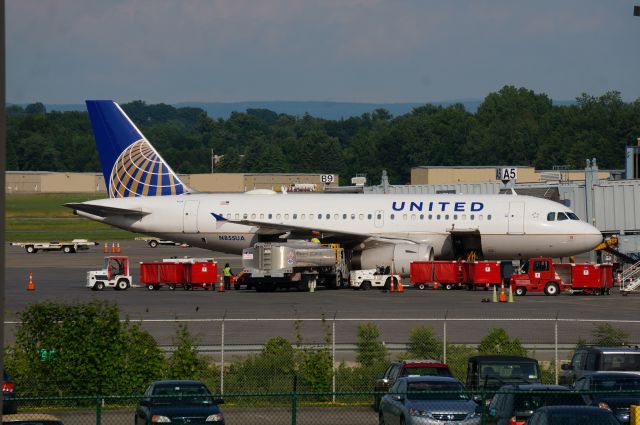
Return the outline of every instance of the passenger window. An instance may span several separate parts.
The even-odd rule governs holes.
[[[231,214],[229,213],[227,213],[226,217],[227,219],[231,219]]]
[[[235,217],[236,220],[240,218],[240,216],[238,212],[237,214],[236,212]]]
[[[252,220],[256,218],[256,214],[254,212],[253,214],[252,212],[251,217]]]
[[[343,214],[342,218],[344,219],[342,220],[346,220],[347,218],[347,214]]]
[[[422,213],[420,216],[420,220],[424,220],[425,217]]]
[[[363,220],[364,218],[364,214],[359,214],[359,220]]]
[[[428,215],[428,220],[432,220],[433,219],[433,215],[431,214]]]
[[[407,220],[407,214],[403,214],[403,220]]]
[[[322,219],[322,214],[318,214],[318,219]]]
[[[479,215],[478,216],[478,220],[481,221],[483,220],[483,215],[481,214]]]
[[[372,214],[368,214],[367,217],[367,219],[371,220],[372,218]]]
[[[270,212],[268,215],[268,219],[272,219],[272,215]]]
[[[279,214],[276,214],[276,219],[279,220],[281,219],[281,214],[277,213]]]
[[[259,217],[261,218],[259,219],[264,219],[264,215],[262,212]]]
[[[393,220],[395,219],[395,214],[390,214],[390,219]]]
[[[326,219],[330,219],[330,214],[326,214]]]
[[[382,215],[378,213],[376,217],[379,221],[382,217]]]
[[[351,219],[354,220],[355,220],[356,216],[355,214],[351,214]]]
[[[457,214],[454,214],[453,217],[454,220],[458,220],[458,218]]]
[[[416,214],[412,214],[411,216],[411,220],[414,221],[416,220]]]
[[[492,219],[492,215],[490,214],[487,215],[487,220],[491,220]]]
[[[339,219],[339,215],[338,214],[334,214],[334,220],[338,220]]]
[[[551,212],[547,214],[547,221],[555,221],[555,212]]]
[[[305,214],[301,214],[301,220],[303,220],[307,217],[306,216]]]
[[[461,217],[461,218],[463,221],[466,220],[466,214],[463,214]]]
[[[289,218],[289,214],[285,214],[284,217],[287,221]]]
[[[447,213],[445,216],[445,220],[449,220],[449,216]]]
[[[441,216],[439,214],[437,215],[436,216],[436,220],[440,220]]]
[[[472,221],[475,219],[475,215],[471,214],[473,215],[470,215],[470,220],[472,220]]]
[[[293,219],[296,220],[297,218],[297,214],[293,214]]]
[[[558,211],[557,216],[558,221],[563,221],[568,219],[568,218],[565,213],[561,212],[559,212]]]

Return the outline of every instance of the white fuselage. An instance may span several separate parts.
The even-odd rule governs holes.
[[[601,233],[589,224],[577,219],[548,220],[548,213],[571,211],[559,203],[534,197],[507,195],[408,195],[318,194],[310,193],[278,194],[274,193],[212,194],[203,193],[173,196],[118,198],[89,201],[88,204],[142,211],[149,214],[139,217],[119,216],[97,217],[78,210],[78,214],[128,230],[152,235],[216,251],[238,253],[257,242],[260,234],[284,233],[286,229],[316,231],[339,238],[342,234],[349,237],[395,239],[418,243],[426,243],[433,247],[436,258],[446,258],[452,255],[451,233],[468,231],[479,233],[484,259],[526,258],[541,255],[553,257],[569,256],[593,249],[602,239]]]

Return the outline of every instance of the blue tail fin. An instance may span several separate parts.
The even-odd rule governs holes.
[[[181,194],[190,191],[178,177],[124,112],[117,103],[109,100],[87,100],[86,104],[97,146],[109,197],[114,198],[142,196],[156,196]]]

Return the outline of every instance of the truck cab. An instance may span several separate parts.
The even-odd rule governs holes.
[[[563,287],[563,283],[560,278],[556,275],[552,259],[547,257],[536,257],[528,260],[523,266],[521,274],[512,274],[510,280],[510,284],[517,295],[524,295],[528,292],[543,292],[547,295],[557,295]]]
[[[106,287],[118,290],[125,290],[132,286],[132,277],[129,271],[129,261],[127,256],[108,256],[104,258],[104,267],[100,270],[87,272],[87,282],[86,286],[94,290],[102,290]]]

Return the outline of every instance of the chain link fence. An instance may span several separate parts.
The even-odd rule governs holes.
[[[399,393],[385,393],[379,411],[374,410],[371,404],[376,392],[326,393],[307,393],[295,391],[263,394],[256,393],[228,394],[224,397],[224,403],[218,405],[222,415],[213,417],[219,421],[204,421],[212,408],[211,399],[154,399],[146,404],[141,400],[150,399],[143,396],[111,396],[48,398],[22,398],[18,400],[22,417],[31,419],[37,424],[44,414],[52,415],[66,425],[115,425],[155,423],[160,415],[168,419],[163,421],[178,424],[224,423],[228,425],[253,424],[282,425],[395,424],[454,423],[468,425],[477,425],[508,421],[515,417],[518,422],[523,422],[541,407],[562,405],[583,406],[569,412],[561,423],[568,425],[613,425],[619,423],[610,420],[614,416],[626,424],[640,412],[640,394],[621,391],[606,391],[607,398],[627,401],[608,408],[583,408],[592,403],[595,393],[551,390],[516,390],[493,393],[462,391],[411,391]],[[328,402],[333,398],[341,399],[340,403]],[[175,410],[166,410],[168,404]],[[497,402],[499,396],[504,403]],[[156,414],[155,421],[150,420]]]

